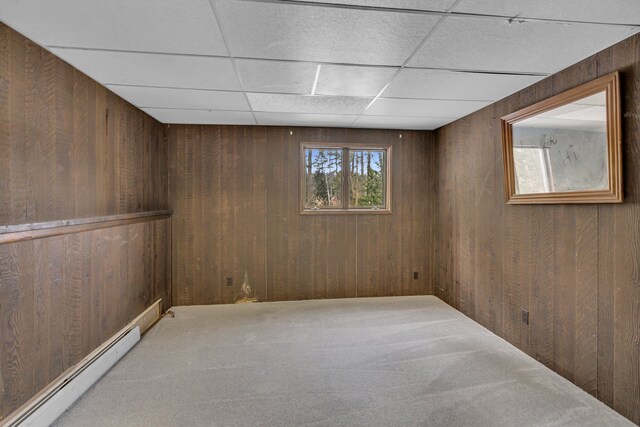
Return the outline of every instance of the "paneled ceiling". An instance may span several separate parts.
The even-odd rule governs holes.
[[[170,123],[287,125],[411,129],[435,129],[503,98],[640,31],[640,0],[631,0],[259,0],[0,0],[0,19],[160,121]]]

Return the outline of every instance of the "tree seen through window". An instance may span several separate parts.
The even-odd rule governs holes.
[[[358,151],[350,151],[349,162],[350,179],[349,182],[349,207],[384,207],[384,184],[383,180],[384,160],[384,151],[376,150],[360,150]]]
[[[318,208],[329,207],[338,208],[342,206],[342,149],[323,149],[307,149],[305,153],[306,163],[306,195],[305,208]]]
[[[323,209],[383,209],[387,208],[386,193],[386,171],[387,149],[368,149],[317,147],[304,147],[303,155],[304,159],[304,209],[318,210]]]

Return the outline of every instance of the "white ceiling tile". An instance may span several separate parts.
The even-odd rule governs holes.
[[[210,124],[249,125],[254,125],[256,124],[252,114],[248,112],[213,111],[201,110],[162,109],[154,108],[143,108],[142,110],[162,123],[175,124]]]
[[[537,21],[515,22],[511,24],[505,19],[471,18],[449,17],[443,22],[410,62],[408,66],[421,67],[459,69],[510,72],[523,72],[554,73],[587,57],[631,35],[635,30],[626,26],[609,26],[589,24],[571,24]]]
[[[613,1],[593,0],[538,0],[534,1],[528,0],[464,0],[455,8],[455,12],[496,15],[513,17],[518,16],[523,17],[578,21],[627,24],[640,24],[640,2],[636,0],[617,0]]]
[[[455,0],[431,0],[427,1],[423,0],[322,0],[323,3],[342,5],[360,6],[403,9],[439,11],[447,11],[455,2]],[[318,0],[299,0],[306,2],[318,2]]]
[[[391,116],[361,116],[353,123],[352,127],[363,128],[403,129],[431,130],[436,129],[455,120],[456,118],[409,117]]]
[[[446,118],[455,117],[459,118],[478,110],[492,103],[488,101],[439,100],[409,99],[401,99],[379,98],[365,111],[365,115],[399,116],[412,117],[439,117]]]
[[[245,95],[241,92],[232,92],[205,90],[178,89],[109,85],[109,89],[133,104],[139,107],[149,107],[183,109],[192,109],[250,111]]]
[[[263,112],[300,113],[322,114],[347,115],[360,114],[364,109],[370,103],[372,98],[333,96],[313,96],[291,95],[252,93],[247,93],[249,101],[253,110]]]
[[[440,70],[414,69],[404,68],[383,93],[383,97],[437,99],[470,100],[479,100],[496,101],[545,78],[537,76],[479,73],[454,72]]]
[[[317,65],[312,63],[277,61],[236,59],[236,68],[245,90],[251,92],[268,92],[310,94],[311,92]]]
[[[227,55],[225,45],[208,0],[174,0],[170,1],[156,0],[111,0],[107,1],[73,0],[21,0],[0,2],[0,15],[3,21],[42,45],[161,52],[219,55]]]
[[[207,89],[239,90],[241,89],[230,59],[226,58],[177,55],[144,54],[120,52],[67,49],[53,49],[54,53],[77,68],[103,84],[118,84],[169,87]]]
[[[316,94],[325,95],[364,96],[376,96],[391,79],[398,69],[390,67],[359,67],[353,66],[321,65],[316,91]]]
[[[240,57],[306,60],[311,61],[358,64],[401,65],[439,20],[438,16],[397,12],[386,12],[300,5],[292,5],[256,2],[214,0],[216,5],[226,38],[234,55]]]
[[[312,114],[275,113],[274,113],[255,112],[255,115],[259,125],[263,125],[286,126],[290,125],[295,126],[307,126],[330,127],[346,127],[350,125],[357,116],[353,115]]]

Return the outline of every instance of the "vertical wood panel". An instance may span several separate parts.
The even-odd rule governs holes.
[[[203,143],[202,148],[202,155],[203,163],[210,166],[202,168],[202,227],[201,234],[205,242],[202,260],[203,294],[203,304],[220,303],[220,295],[219,290],[210,285],[219,281],[221,276],[219,265],[220,246],[219,241],[220,232],[219,227],[219,196],[220,188],[218,171],[220,167],[219,143]],[[214,132],[201,138],[206,141],[215,141],[218,135]]]
[[[235,209],[236,181],[234,176],[235,172],[235,148],[236,128],[226,128],[222,130],[222,135],[220,141],[222,146],[221,151],[222,156],[221,179],[221,238],[223,281],[224,286],[220,286],[222,291],[222,303],[233,303],[234,289],[225,283],[225,277],[234,277],[234,269],[237,255],[235,236],[235,230],[237,218],[234,214]],[[193,277],[189,277],[188,281],[184,283],[185,288],[188,286],[193,287]],[[184,304],[193,304],[198,302],[186,300]],[[174,233],[178,236],[182,231],[177,228]],[[238,284],[239,276],[235,275],[236,287]],[[189,262],[187,258],[178,260],[180,262]],[[189,218],[190,214],[186,212],[186,217]],[[188,247],[184,253],[188,255]],[[178,300],[177,303],[181,305],[182,301]],[[182,191],[179,187],[177,191]],[[186,246],[190,243],[186,241]]]
[[[269,145],[267,166],[268,170],[267,181],[267,210],[268,214],[267,221],[267,244],[265,248],[267,252],[267,293],[266,300],[284,300],[288,299],[286,284],[287,276],[288,244],[290,237],[286,231],[287,226],[285,212],[285,207],[281,200],[287,197],[286,186],[288,151],[288,144],[283,143]],[[267,141],[277,138],[286,141],[284,136],[285,130],[281,128],[267,129]],[[295,262],[302,268],[306,267],[297,261],[297,255]]]
[[[81,351],[80,347],[82,343],[80,337],[82,300],[81,296],[82,288],[82,274],[81,243],[79,234],[72,234],[62,237],[64,248],[63,281],[62,285],[65,307],[62,312],[63,316],[63,365],[66,367],[70,366],[73,360],[79,360],[78,355]]]
[[[603,401],[636,423],[640,423],[640,249],[640,114],[640,36],[636,35],[543,81],[438,130],[435,157],[437,166],[436,251],[436,294]],[[620,71],[622,96],[625,202],[620,205],[507,206],[504,202],[500,126],[500,117],[555,94],[616,70]],[[522,308],[530,311],[530,325],[523,324],[519,317]],[[473,194],[467,190],[474,182],[476,186]],[[475,239],[475,250],[468,248]]]
[[[597,288],[598,243],[597,228],[598,222],[596,206],[580,206],[576,221],[576,293],[575,297],[576,313],[575,383],[589,393],[595,396],[597,389],[597,331],[598,309]]]
[[[255,297],[262,301],[266,298],[267,280],[267,253],[265,249],[267,245],[267,215],[266,174],[267,166],[263,159],[267,157],[268,148],[264,129],[258,128],[252,128],[252,137],[253,143],[250,158],[251,166],[247,168],[250,175],[247,194],[248,202],[246,216],[251,232],[247,233],[249,240],[249,256],[252,263],[249,283],[254,292]]]
[[[34,322],[35,326],[34,335],[34,339],[36,350],[34,357],[34,365],[37,366],[37,371],[35,389],[42,389],[50,382],[49,373],[49,357],[51,338],[49,328],[44,325],[49,325],[49,320],[51,316],[50,307],[50,303],[51,297],[49,283],[43,280],[34,283]],[[34,272],[37,277],[48,277],[49,273],[49,263],[47,255],[49,251],[48,243],[50,239],[40,239],[33,242],[34,250]]]

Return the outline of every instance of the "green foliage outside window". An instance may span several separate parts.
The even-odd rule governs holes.
[[[343,192],[348,191],[348,208],[385,208],[386,150],[375,150],[371,149],[363,150],[335,148],[305,148],[304,153],[305,166],[304,193],[304,209],[318,209],[329,208],[338,209],[343,208]],[[345,156],[348,160],[348,174],[346,188],[343,190],[343,160]]]
[[[384,207],[384,183],[383,179],[384,161],[384,151],[375,151],[371,150],[363,151],[351,151],[350,152],[350,166],[349,207]]]
[[[305,154],[306,162],[306,196],[305,207],[311,208],[316,207],[320,208],[325,207],[338,208],[342,206],[341,193],[342,195],[342,150],[338,149],[308,149]]]

